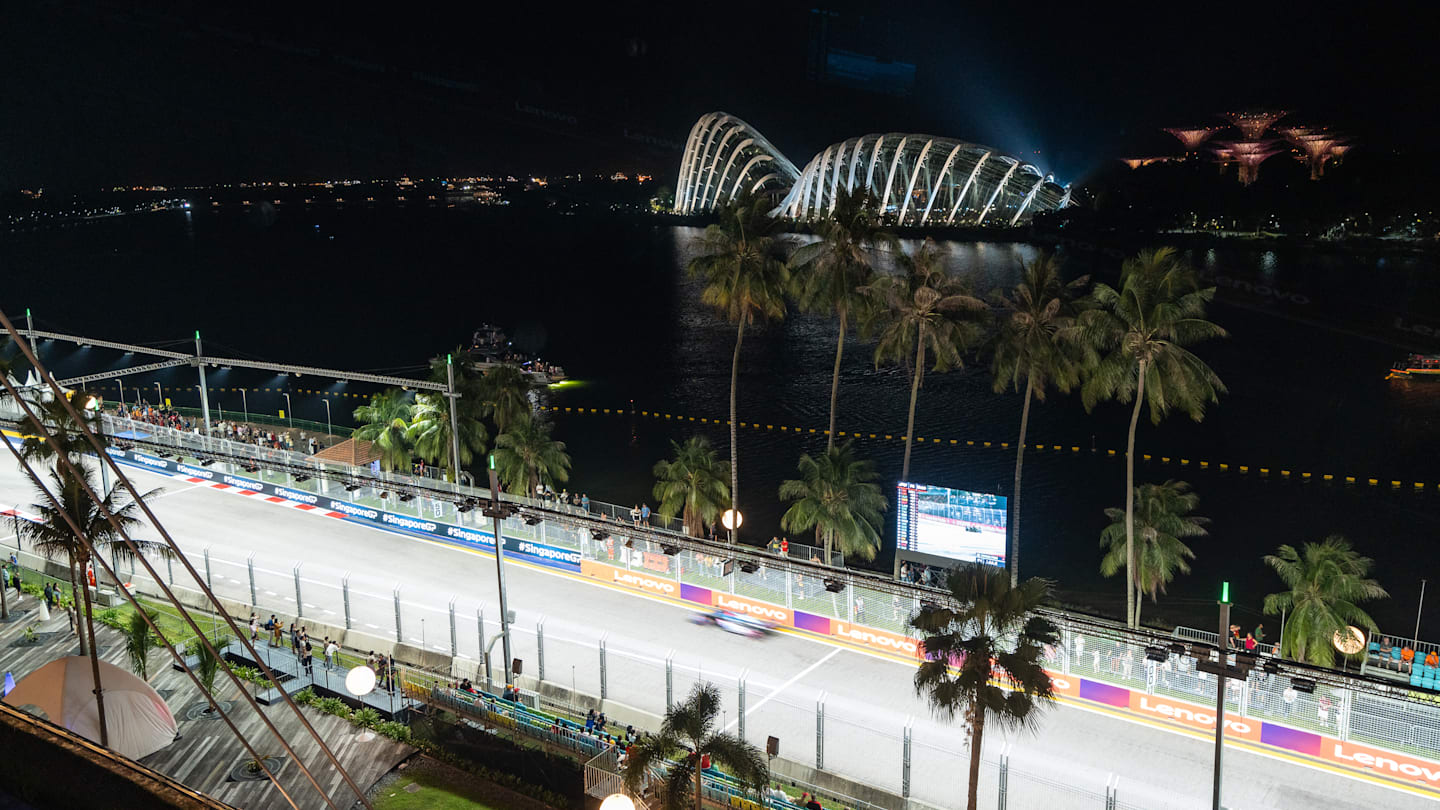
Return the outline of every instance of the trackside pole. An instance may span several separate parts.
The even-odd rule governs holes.
[[[201,400],[203,420],[205,425],[205,435],[208,439],[211,435],[212,430],[207,385],[200,334],[198,329],[195,333],[196,363],[199,374],[199,388]]]
[[[458,653],[456,611],[455,609],[456,597],[452,597],[448,604],[448,608],[450,635],[450,653],[453,659]]]
[[[816,709],[816,770],[824,770],[824,725],[826,692],[822,691],[817,698]]]
[[[352,629],[352,624],[349,582],[351,573],[347,571],[342,578],[342,596],[345,626],[347,630]]]

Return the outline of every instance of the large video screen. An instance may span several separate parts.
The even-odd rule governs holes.
[[[1003,496],[900,481],[897,487],[898,521],[898,546],[900,550],[960,560],[1004,566],[1007,547],[1007,499]]]

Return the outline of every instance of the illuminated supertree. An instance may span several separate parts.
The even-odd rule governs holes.
[[[1186,127],[1184,128],[1165,128],[1164,131],[1177,138],[1184,146],[1187,153],[1195,152],[1202,144],[1221,129],[1217,127]]]
[[[1321,132],[1312,132],[1291,138],[1292,142],[1304,152],[1305,159],[1310,168],[1312,180],[1317,180],[1324,174],[1324,164],[1332,155],[1332,151],[1339,139],[1333,135]]]
[[[1239,179],[1242,184],[1248,186],[1258,179],[1259,165],[1278,151],[1277,141],[1272,140],[1253,140],[1249,141],[1229,142],[1223,144],[1221,149],[1217,153],[1229,152],[1228,157],[1239,165]]]
[[[1230,164],[1234,162],[1234,154],[1232,150],[1222,147],[1217,147],[1213,150],[1215,155],[1220,175],[1224,175],[1227,168]]]
[[[1278,110],[1250,110],[1235,112],[1227,112],[1223,114],[1245,137],[1249,141],[1256,141],[1274,124],[1286,115],[1288,111]]]
[[[1345,154],[1353,147],[1353,143],[1347,142],[1337,142],[1331,146],[1330,155],[1335,158],[1337,163],[1341,162]]]

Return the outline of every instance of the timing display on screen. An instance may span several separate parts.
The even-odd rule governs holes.
[[[906,482],[897,484],[898,522],[898,546],[900,550],[961,560],[1004,566],[1007,546],[1007,499],[1002,496]]]

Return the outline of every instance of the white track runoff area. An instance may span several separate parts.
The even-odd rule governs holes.
[[[516,614],[514,653],[532,675],[536,669],[536,625],[544,619],[546,679],[599,694],[598,638],[606,634],[609,701],[655,717],[664,711],[664,658],[673,649],[677,698],[699,679],[715,681],[725,694],[726,724],[736,726],[736,678],[748,669],[746,737],[762,746],[767,735],[779,736],[783,756],[813,765],[816,745],[815,700],[825,692],[825,769],[899,793],[902,756],[901,732],[908,717],[913,723],[912,796],[946,808],[963,800],[967,761],[965,738],[957,727],[935,720],[912,686],[913,665],[789,633],[756,641],[691,623],[694,609],[522,563],[507,564],[508,607]],[[295,613],[293,566],[301,562],[303,611],[308,618],[341,626],[340,578],[349,571],[354,629],[392,638],[395,626],[393,591],[399,586],[406,642],[450,652],[448,602],[456,600],[458,652],[477,659],[476,609],[484,607],[487,642],[498,630],[498,601],[492,556],[329,517],[322,510],[304,511],[126,467],[137,487],[166,489],[151,507],[200,571],[203,548],[210,547],[214,588],[223,597],[249,602],[245,558],[254,552],[258,600],[267,612]],[[1213,744],[1205,737],[1122,719],[1101,709],[1061,705],[1044,717],[1038,733],[1007,734],[995,727],[986,731],[986,760],[994,760],[1010,744],[1010,808],[1099,806],[1108,776],[1119,775],[1121,807],[1208,808]],[[1225,765],[1225,805],[1234,810],[1261,808],[1373,808],[1430,806],[1413,790],[1294,758],[1227,746]],[[0,505],[27,507],[36,497],[16,465],[0,463]],[[1033,774],[1096,796],[1070,794],[1027,777]],[[985,768],[981,794],[994,796],[995,767]],[[9,527],[2,527],[0,546],[14,547]],[[137,536],[159,538],[148,524]],[[176,585],[183,585],[183,571],[176,565]]]

